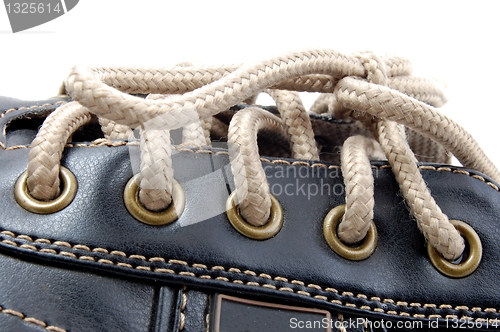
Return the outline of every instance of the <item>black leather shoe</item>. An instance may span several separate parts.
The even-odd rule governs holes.
[[[265,226],[247,225],[239,209],[227,199],[236,188],[226,141],[227,127],[236,114],[254,109],[245,104],[239,104],[215,116],[219,131],[212,122],[212,147],[191,147],[179,141],[180,131],[171,132],[175,144],[172,156],[175,179],[182,189],[173,189],[174,203],[177,207],[172,221],[162,225],[147,224],[125,204],[127,194],[137,201],[137,192],[130,193],[129,182],[139,167],[139,143],[135,138],[104,139],[97,119],[93,117],[75,133],[66,145],[60,163],[75,176],[61,179],[61,196],[74,189],[74,196],[58,207],[43,207],[53,202],[34,199],[23,175],[30,159],[30,146],[46,117],[71,100],[67,98],[28,102],[1,97],[0,101],[1,119],[0,182],[1,199],[0,235],[0,331],[204,331],[402,331],[409,330],[499,330],[500,290],[499,239],[500,199],[499,186],[492,178],[475,170],[441,163],[419,162],[417,166],[436,203],[449,219],[463,221],[472,231],[456,226],[465,240],[465,250],[458,260],[450,262],[427,246],[427,242],[410,211],[389,162],[382,160],[371,162],[375,203],[372,227],[360,243],[349,245],[338,239],[336,222],[342,222],[342,207],[332,210],[346,203],[345,180],[339,165],[339,151],[346,137],[357,134],[373,137],[358,118],[339,119],[330,114],[309,114],[322,160],[292,159],[292,148],[285,146],[262,155],[267,146],[281,143],[279,136],[263,132],[258,136],[262,167],[274,199],[270,218],[280,219],[275,233],[260,235]],[[365,245],[371,235],[373,247],[364,257],[356,258],[335,249],[334,239],[348,252],[355,252]],[[472,258],[474,267],[459,272],[448,271],[445,265],[461,266]],[[265,111],[277,118],[277,107],[264,107]],[[233,217],[243,221],[243,226],[235,225]]]

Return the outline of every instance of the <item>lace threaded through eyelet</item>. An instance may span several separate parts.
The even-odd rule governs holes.
[[[375,224],[372,222],[368,231],[365,237],[359,245],[355,246],[350,246],[343,243],[338,236],[337,231],[338,226],[342,219],[345,213],[346,205],[339,205],[331,210],[324,219],[323,230],[324,238],[331,249],[336,253],[342,257],[349,260],[358,261],[363,260],[371,256],[376,248],[378,240],[378,233]]]
[[[461,262],[457,263],[451,262],[443,257],[429,242],[427,245],[427,251],[432,264],[438,271],[446,276],[453,278],[462,278],[471,275],[478,267],[482,258],[482,246],[480,238],[473,228],[463,221],[457,220],[449,220],[459,232],[467,244],[468,248],[468,254],[462,258]]]
[[[134,218],[148,225],[158,226],[170,224],[179,218],[183,211],[185,206],[185,197],[183,189],[177,181],[173,180],[172,192],[172,201],[168,208],[159,212],[155,212],[148,210],[140,203],[138,194],[140,189],[137,183],[138,179],[138,175],[136,175],[130,179],[125,188],[124,193],[124,202],[127,209]]]
[[[228,219],[234,228],[241,234],[249,238],[257,240],[265,240],[273,237],[281,230],[283,223],[283,213],[281,205],[277,199],[272,194],[270,195],[271,201],[271,208],[269,220],[264,226],[253,226],[247,223],[240,214],[238,206],[236,203],[236,190],[228,198],[226,204],[226,211]]]
[[[18,204],[29,212],[40,214],[49,214],[57,212],[67,207],[73,200],[76,194],[78,186],[76,178],[72,172],[66,168],[61,166],[60,169],[60,175],[62,190],[59,196],[52,200],[48,201],[44,201],[38,200],[31,196],[28,189],[27,183],[28,174],[26,170],[18,179],[15,185],[14,195]]]

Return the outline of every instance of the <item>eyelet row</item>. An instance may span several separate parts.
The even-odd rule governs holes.
[[[427,249],[430,260],[434,267],[441,273],[446,276],[454,278],[462,278],[470,275],[476,270],[480,263],[482,256],[482,247],[480,238],[473,228],[464,222],[457,220],[449,220],[460,233],[464,239],[468,248],[468,252],[460,260],[460,262],[451,262],[443,257],[430,243],[427,243]],[[373,221],[367,234],[361,243],[355,246],[350,246],[343,243],[339,238],[337,232],[338,226],[342,219],[345,213],[345,205],[340,205],[331,210],[324,219],[323,228],[324,238],[332,250],[340,256],[349,260],[357,261],[366,259],[374,252],[377,244],[377,230]]]
[[[124,190],[124,202],[127,209],[132,216],[145,224],[158,226],[170,224],[179,218],[185,208],[185,197],[183,189],[178,182],[174,180],[173,185],[172,202],[166,210],[158,212],[148,211],[139,201],[138,195],[139,189],[138,182],[138,174],[129,180]],[[450,220],[466,241],[468,248],[468,254],[458,263],[448,261],[428,242],[427,249],[430,260],[437,270],[447,276],[455,278],[465,277],[473,273],[479,265],[482,257],[482,247],[480,238],[472,227],[459,220]],[[324,219],[323,226],[324,238],[331,249],[340,256],[349,260],[357,261],[366,259],[375,251],[378,240],[378,232],[373,222],[365,238],[360,244],[353,246],[346,245],[338,238],[337,229],[345,213],[345,205],[340,205],[331,210]],[[62,210],[72,202],[76,194],[78,186],[76,178],[67,168],[61,167],[62,192],[57,198],[51,201],[39,201],[31,196],[27,187],[27,172],[23,173],[18,179],[15,186],[14,195],[18,204],[28,211],[39,214],[49,214]],[[226,205],[227,217],[234,228],[241,234],[249,238],[257,240],[265,240],[275,236],[281,229],[283,225],[283,212],[279,201],[271,194],[272,207],[269,220],[264,226],[258,227],[248,224],[240,214],[236,201],[236,192],[233,192],[228,198]]]

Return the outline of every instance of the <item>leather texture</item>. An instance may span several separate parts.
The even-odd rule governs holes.
[[[13,194],[14,183],[27,166],[29,145],[35,129],[7,128],[17,120],[44,116],[60,104],[57,99],[38,106],[19,109],[2,106],[0,143],[0,192],[2,213],[0,217],[0,325],[3,331],[37,331],[52,326],[68,331],[203,331],[212,326],[214,297],[219,293],[266,302],[329,310],[335,320],[361,319],[390,322],[390,326],[352,327],[347,331],[367,330],[380,331],[395,329],[397,322],[422,322],[425,331],[437,323],[441,328],[458,327],[454,319],[470,320],[469,328],[495,330],[494,322],[500,318],[500,285],[499,242],[500,199],[497,184],[478,172],[445,165],[421,165],[421,172],[439,206],[450,218],[464,221],[474,228],[483,243],[483,257],[478,269],[468,277],[455,279],[444,276],[433,267],[427,255],[425,240],[409,213],[390,168],[386,163],[374,163],[375,189],[375,222],[379,236],[377,248],[371,257],[359,262],[349,261],[335,254],[325,242],[322,231],[323,220],[329,210],[345,202],[343,179],[338,165],[263,157],[263,164],[272,192],[283,206],[284,226],[275,237],[260,242],[240,235],[230,224],[225,213],[226,199],[235,188],[226,150],[220,149],[194,150],[178,147],[173,156],[175,179],[183,186],[187,205],[179,220],[170,225],[157,227],[143,224],[129,214],[123,203],[123,190],[138,164],[138,142],[83,142],[68,144],[61,163],[75,174],[78,182],[78,191],[72,203],[61,211],[46,215],[32,214],[18,205]]]

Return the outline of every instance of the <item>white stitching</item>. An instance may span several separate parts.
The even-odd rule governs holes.
[[[0,119],[1,118],[5,117],[5,115],[11,112],[21,110],[27,110],[32,109],[45,107],[54,106],[62,104],[67,103],[67,101],[59,101],[55,103],[48,103],[41,105],[35,105],[27,107],[27,106],[16,108],[12,108],[2,112],[2,114],[0,115]]]
[[[42,327],[49,331],[54,332],[67,332],[66,330],[52,325],[47,325],[47,323],[32,317],[27,317],[21,312],[14,310],[10,309],[6,309],[1,306],[0,307],[0,313],[2,313],[15,317],[19,318],[26,322],[34,324]]]
[[[314,296],[307,292],[286,287],[278,288],[274,285],[266,283],[258,283],[254,281],[246,282],[236,279],[232,281],[225,277],[217,277],[216,280],[247,285],[273,289],[286,292],[293,292],[302,295],[314,298]],[[203,279],[215,279],[208,275],[198,275],[192,272],[176,272],[172,269],[158,268],[152,270],[149,266],[137,265],[135,268],[128,264],[123,264],[122,267],[140,270],[149,270],[158,273],[162,273],[178,275],[185,275],[196,278]],[[334,299],[329,302],[349,308],[356,308],[364,310],[370,310],[390,315],[403,316],[408,316],[409,313],[402,311],[398,313],[394,311],[386,310],[382,308],[373,308],[365,306],[359,306],[353,303],[339,301]],[[82,260],[90,260],[88,256],[79,256],[72,253],[68,256],[66,251],[61,251],[55,254]],[[169,264],[175,264],[190,267],[198,267],[202,264],[193,264],[189,265],[187,262],[180,260],[168,260]],[[317,285],[311,284],[312,288],[327,292],[339,293],[336,289],[330,288],[323,288]],[[375,301],[383,303],[394,303],[395,301],[391,299],[382,299],[378,297],[371,297],[369,301]],[[442,315],[428,315],[415,314],[410,317],[419,318],[427,318],[431,316],[434,318],[442,318]],[[499,311],[494,308],[488,308],[482,309],[478,307],[474,307],[474,311],[495,312]],[[97,263],[113,265],[119,264],[106,259],[98,259]],[[226,268],[222,266],[214,266],[210,270],[220,270],[227,272],[233,268]],[[8,245],[18,247],[18,244],[9,240],[2,240],[1,242]],[[146,259],[143,255],[144,259],[138,259],[145,262],[158,260],[164,258],[156,257]],[[470,311],[469,307],[465,306],[456,306],[453,310],[459,310]],[[397,301],[395,305],[408,307],[408,302]],[[255,272],[246,270],[244,274],[254,276],[258,276]],[[3,230],[0,234],[12,236],[13,232]],[[305,285],[302,281],[294,280],[291,282],[301,286]],[[419,307],[423,305],[419,303],[411,303],[410,307]],[[343,292],[342,295],[354,297],[354,294],[349,292]],[[423,307],[437,307],[437,304],[424,304]],[[82,250],[87,251],[83,245],[74,245]],[[355,297],[368,298],[365,294],[359,294]],[[13,238],[21,236],[26,240],[26,235],[18,235]],[[473,317],[463,316],[463,318],[470,319]],[[128,255],[125,257],[129,258],[135,255]],[[24,247],[28,250],[33,250],[32,248]],[[452,307],[446,304],[440,306]],[[65,245],[62,249],[68,248]],[[123,257],[121,254],[116,256]],[[282,277],[274,277],[276,278],[284,278]]]

